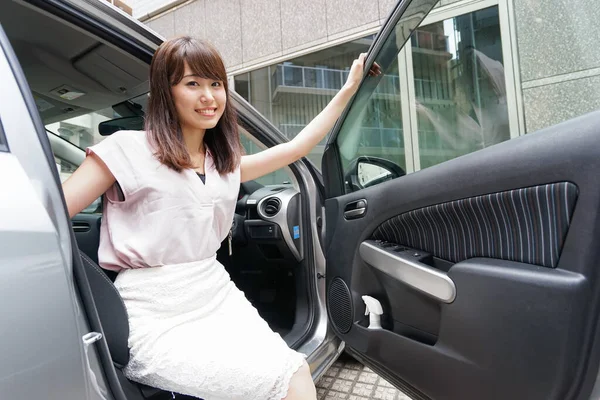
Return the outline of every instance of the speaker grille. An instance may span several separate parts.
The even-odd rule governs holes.
[[[328,303],[329,314],[333,323],[338,331],[342,333],[346,333],[350,330],[352,323],[353,310],[350,292],[345,282],[341,278],[337,277],[332,280],[330,285],[327,299]]]

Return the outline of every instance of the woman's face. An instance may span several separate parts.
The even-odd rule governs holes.
[[[179,121],[182,128],[193,129],[202,129],[204,130],[214,128],[223,114],[226,104],[226,92],[223,82],[216,80],[203,78],[193,73],[186,61],[182,80],[171,88],[172,93]]]

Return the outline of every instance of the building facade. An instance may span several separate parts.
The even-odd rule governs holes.
[[[600,51],[594,43],[600,28],[594,22],[600,14],[594,0],[441,0],[397,58],[397,66],[386,71],[362,122],[364,146],[373,148],[372,156],[384,151],[409,173],[478,149],[534,131],[600,108]],[[212,41],[223,54],[234,88],[290,138],[297,134],[325,105],[343,84],[352,61],[359,53],[367,50],[394,5],[395,0],[302,0],[240,0],[206,1],[128,0],[135,15],[165,37],[188,34]],[[324,146],[319,145],[310,158],[319,166]],[[578,21],[564,21],[564,14],[572,18],[574,7],[581,10]]]

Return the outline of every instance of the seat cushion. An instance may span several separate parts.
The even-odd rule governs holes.
[[[103,330],[110,352],[114,364],[120,368],[124,367],[129,361],[129,355],[128,340],[129,332],[128,317],[124,302],[112,282],[104,271],[84,253],[80,251],[86,275],[91,288],[94,300]]]

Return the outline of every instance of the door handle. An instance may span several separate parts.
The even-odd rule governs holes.
[[[91,366],[90,360],[91,356],[89,352],[89,349],[91,345],[98,341],[103,337],[101,333],[93,332],[84,335],[82,339],[84,346],[84,353],[87,370],[89,374],[91,386],[87,389],[96,392],[92,395],[91,393],[88,394],[89,398],[99,398],[103,400],[108,400],[108,395],[105,389],[99,385],[99,383],[93,368]]]
[[[348,220],[360,218],[366,214],[367,208],[367,202],[364,198],[360,200],[351,202],[346,205],[344,211],[344,216],[346,220]]]
[[[361,243],[359,250],[360,255],[365,262],[378,270],[439,301],[446,303],[452,303],[456,296],[456,288],[454,283],[446,273],[433,268],[418,261],[412,260],[393,251],[380,247],[373,240],[368,240]]]

